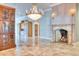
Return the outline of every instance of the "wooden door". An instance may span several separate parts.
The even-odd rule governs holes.
[[[28,37],[32,37],[32,22],[28,22]]]
[[[35,35],[37,38],[38,34],[38,24],[35,24]]]
[[[39,33],[39,25],[37,24],[34,25],[35,29],[34,27],[35,31],[34,30],[35,34],[35,45],[38,46],[39,44],[39,37],[38,39]]]
[[[32,46],[32,22],[28,22],[28,45],[26,46]],[[27,34],[27,33],[26,32],[26,34]]]

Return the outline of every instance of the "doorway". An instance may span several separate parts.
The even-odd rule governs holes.
[[[27,46],[30,46],[28,47],[32,46],[32,35],[33,37],[32,32],[32,22],[28,21],[28,42]]]
[[[32,38],[32,22],[28,22],[28,37],[31,38]]]
[[[22,21],[20,24],[20,29],[19,36],[20,34],[19,38],[22,40],[19,41],[23,42],[22,41],[26,43],[27,46],[32,46],[40,44],[39,43],[39,23],[38,22],[34,22],[34,23],[31,21],[27,21],[27,24],[26,21]],[[27,41],[28,42],[25,41],[26,39]],[[27,35],[27,39],[26,37]],[[21,39],[21,38],[22,38],[23,39]]]
[[[28,22],[28,38],[29,44],[27,45],[32,46],[32,45],[35,46],[33,45],[37,46],[39,43],[39,23],[37,22],[31,23],[33,22]]]
[[[35,24],[35,37],[38,37],[38,24]]]
[[[27,43],[28,39],[28,21],[23,20],[23,22],[22,20],[19,24],[19,41],[20,45],[25,45]]]
[[[34,30],[35,42],[36,47],[39,43],[39,24],[34,24]]]

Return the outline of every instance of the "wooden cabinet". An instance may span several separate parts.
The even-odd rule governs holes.
[[[0,5],[0,50],[3,50],[15,47],[15,8],[13,8],[6,6]]]

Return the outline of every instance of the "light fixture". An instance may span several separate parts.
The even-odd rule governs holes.
[[[73,8],[69,10],[69,14],[72,16],[74,16],[76,12],[76,9]]]
[[[37,9],[37,8],[36,4],[32,4],[32,8],[28,11],[26,9],[26,15],[33,20],[37,20],[41,18],[43,14],[42,10],[41,9]]]
[[[52,13],[52,18],[54,19],[56,17],[56,13]]]

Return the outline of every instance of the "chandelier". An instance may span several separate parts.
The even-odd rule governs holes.
[[[36,4],[32,4],[32,8],[28,11],[26,9],[26,15],[33,20],[37,20],[41,18],[43,14],[43,11],[41,9],[37,9],[37,8]]]

